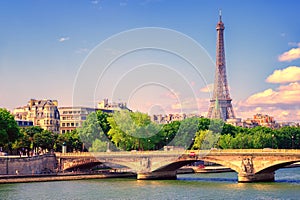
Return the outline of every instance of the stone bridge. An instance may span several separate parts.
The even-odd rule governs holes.
[[[181,167],[199,160],[216,163],[232,169],[238,173],[238,182],[245,182],[274,181],[274,175],[276,170],[296,162],[300,162],[300,150],[276,149],[231,149],[229,150],[214,150],[180,151],[147,151],[125,152],[108,152],[86,153],[67,153],[63,154],[57,153],[56,155],[62,170],[88,165],[92,166],[101,163],[110,163],[117,164],[128,167],[137,173],[137,179],[176,179],[176,170]]]

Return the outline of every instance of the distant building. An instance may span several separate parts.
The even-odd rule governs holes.
[[[262,126],[274,128],[276,124],[275,119],[274,121],[274,117],[270,116],[265,114],[266,115],[260,114],[256,114],[255,116],[254,114],[253,120],[260,126]]]
[[[260,125],[254,120],[249,118],[243,121],[243,127],[248,128],[252,128]]]
[[[58,104],[57,100],[51,100],[45,99],[41,100],[31,99],[30,100],[26,106],[15,108],[13,112],[16,121],[30,121],[32,122],[34,126],[39,126],[44,129],[47,130],[51,131],[55,133],[59,133],[59,129],[60,123],[59,124],[60,117],[59,113],[58,108],[57,109]]]
[[[69,132],[70,132],[75,129],[82,126],[82,124],[90,113],[95,111],[95,109],[94,108],[80,107],[61,107],[59,108],[60,116],[60,133],[63,134]]]
[[[122,102],[117,103],[113,102],[109,102],[107,98],[105,99],[104,99],[100,102],[98,103],[97,107],[99,110],[111,112],[121,110],[127,110],[132,111],[127,107],[126,103]]]
[[[159,124],[165,124],[170,123],[174,121],[181,121],[187,118],[196,117],[204,117],[199,115],[193,114],[177,113],[176,114],[172,114],[164,115],[160,114],[154,115],[151,116],[151,121],[155,122]]]
[[[242,118],[230,118],[226,120],[226,123],[234,126],[238,126],[243,127],[244,125],[244,124],[241,119]]]
[[[300,124],[295,122],[279,122],[281,123],[277,123],[279,127],[300,127]]]

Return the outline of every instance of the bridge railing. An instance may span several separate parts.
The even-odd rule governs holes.
[[[132,156],[137,155],[135,156],[149,155],[147,156],[155,155],[157,156],[162,155],[160,156],[167,155],[174,155],[193,154],[193,153],[198,155],[219,154],[241,154],[246,153],[244,154],[253,153],[255,154],[262,153],[289,154],[300,154],[300,149],[277,149],[266,148],[262,149],[222,149],[200,150],[185,150],[163,151],[127,151],[105,152],[85,152],[65,153],[61,153],[59,152],[55,153],[57,157],[90,157],[105,156],[105,157],[112,156]]]

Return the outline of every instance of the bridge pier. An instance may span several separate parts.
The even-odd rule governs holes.
[[[244,183],[251,182],[274,182],[275,178],[275,172],[269,172],[265,173],[251,174],[239,173],[238,176],[238,182]]]
[[[141,173],[137,173],[137,179],[140,180],[172,180],[177,179],[176,171],[164,171],[162,172],[153,172]]]

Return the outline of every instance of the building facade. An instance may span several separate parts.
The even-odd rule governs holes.
[[[94,108],[82,107],[61,107],[59,108],[60,116],[60,133],[63,134],[69,132],[70,132],[75,129],[82,126],[82,124],[86,119],[88,114],[92,113],[90,112],[95,112],[95,110]]]
[[[117,103],[113,102],[109,102],[107,98],[99,102],[97,106],[98,110],[102,110],[104,112],[110,112],[123,110],[127,110],[132,111],[127,107],[126,103],[122,102]]]
[[[161,114],[153,115],[151,117],[151,121],[152,121],[159,124],[165,124],[170,123],[174,121],[181,121],[185,119],[194,117],[198,117],[202,118],[203,116],[195,114],[176,113],[175,114],[171,114],[165,115]]]
[[[15,120],[17,123],[19,127],[23,127],[34,126],[32,121],[22,120]]]
[[[257,114],[255,115],[254,115],[253,119],[258,125],[268,127],[274,128],[276,124],[275,119],[274,121],[274,117],[264,114]]]
[[[15,117],[15,120],[20,121],[30,121],[32,122],[34,126],[39,126],[44,129],[47,130],[51,131],[55,133],[59,133],[60,119],[60,115],[57,106],[59,105],[58,104],[57,100],[52,100],[44,99],[42,100],[30,99],[27,105],[20,107],[14,109],[13,113]]]

